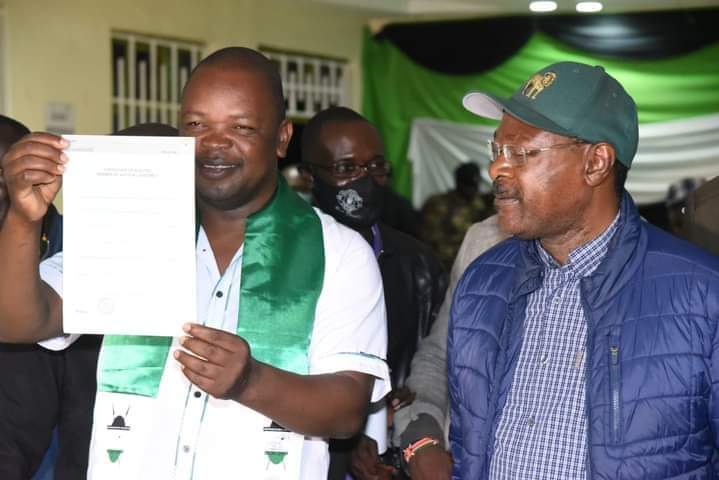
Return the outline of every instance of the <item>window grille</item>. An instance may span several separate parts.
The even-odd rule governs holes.
[[[347,92],[347,61],[328,57],[277,50],[265,47],[260,47],[260,51],[273,61],[279,69],[283,83],[283,87],[288,116],[297,119],[308,119],[320,111],[330,106],[346,105]]]
[[[203,48],[201,44],[187,41],[173,40],[131,33],[112,32],[112,76],[113,80],[112,117],[113,132],[139,123],[152,122],[159,122],[176,126],[179,109],[181,91],[188,78],[191,71],[201,58]]]

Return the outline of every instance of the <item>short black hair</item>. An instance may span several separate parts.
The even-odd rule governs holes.
[[[480,167],[475,163],[471,162],[467,162],[459,165],[454,171],[455,179],[455,183],[458,188],[460,185],[467,186],[477,186],[479,182]]]
[[[618,200],[621,202],[628,173],[629,168],[622,163],[615,159],[613,168],[614,172],[614,185]]]
[[[7,148],[24,136],[30,133],[30,130],[22,123],[12,118],[0,114],[0,142],[7,143]]]
[[[346,107],[333,106],[321,111],[311,118],[304,127],[302,136],[301,147],[301,158],[303,163],[311,163],[311,159],[315,154],[314,150],[319,142],[319,137],[322,129],[325,125],[337,123],[363,122],[370,123],[367,119],[355,111]]]
[[[187,82],[183,88],[183,94],[186,87],[190,82],[194,74],[199,70],[206,67],[218,67],[231,68],[235,67],[248,68],[264,75],[270,88],[279,122],[283,121],[286,117],[286,109],[281,77],[277,65],[261,53],[249,48],[233,46],[223,48],[212,53],[200,61],[191,72]]]

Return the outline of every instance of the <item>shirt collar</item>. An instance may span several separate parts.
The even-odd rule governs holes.
[[[584,277],[590,274],[598,267],[608,250],[608,244],[617,230],[621,211],[618,211],[610,225],[598,236],[592,240],[578,247],[570,253],[567,264],[562,266],[542,247],[539,240],[535,240],[534,243],[545,269],[560,269],[564,272],[580,277]]]

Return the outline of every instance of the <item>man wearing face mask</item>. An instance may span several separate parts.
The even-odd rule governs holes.
[[[372,246],[380,268],[384,286],[388,325],[388,360],[394,392],[388,397],[389,410],[395,410],[411,402],[412,393],[402,388],[419,340],[428,334],[443,299],[447,284],[447,276],[438,260],[428,247],[409,236],[379,222],[383,195],[377,179],[386,176],[389,166],[385,160],[383,143],[376,129],[358,113],[343,107],[331,107],[314,116],[305,127],[302,139],[302,171],[312,182],[312,190],[317,206],[340,222],[359,232]],[[382,472],[386,474],[393,469],[381,466],[376,444],[364,437],[359,442],[352,459],[351,470],[356,479],[374,478]]]

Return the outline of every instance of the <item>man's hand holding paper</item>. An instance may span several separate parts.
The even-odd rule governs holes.
[[[28,222],[39,222],[47,212],[48,207],[58,193],[62,184],[62,174],[68,159],[62,150],[69,145],[68,141],[60,137],[47,133],[33,133],[23,138],[13,145],[2,160],[3,173],[6,179],[10,197],[11,211],[13,215],[18,215]]]
[[[180,343],[188,352],[178,350],[173,354],[182,366],[183,372],[189,381],[216,398],[237,400],[249,382],[253,370],[252,365],[256,362],[251,356],[250,347],[244,339],[232,333],[195,324],[186,324],[183,329],[187,335],[180,338]]]
[[[179,336],[182,323],[194,320],[196,312],[194,173],[194,138],[179,137],[66,136],[70,144],[66,151],[69,161],[64,176],[64,251],[63,324],[65,332],[138,335]]]

